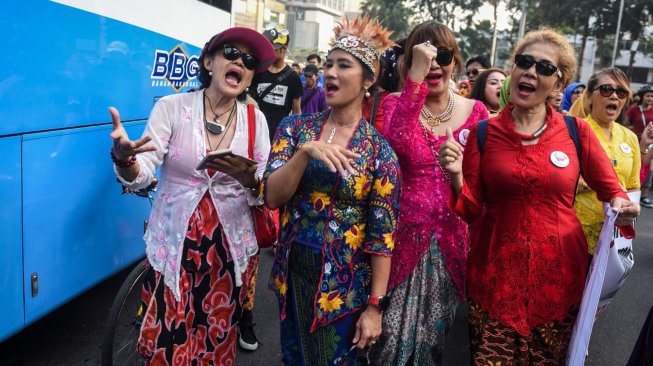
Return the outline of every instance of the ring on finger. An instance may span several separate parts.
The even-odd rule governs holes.
[[[431,45],[431,44],[430,40],[426,40],[428,41],[424,42],[424,45],[428,47],[432,46]]]

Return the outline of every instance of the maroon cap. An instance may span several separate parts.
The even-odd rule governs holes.
[[[276,57],[275,51],[272,45],[268,39],[260,33],[250,28],[242,27],[232,27],[212,37],[205,45],[200,55],[200,60],[202,60],[205,53],[216,48],[217,46],[234,41],[239,41],[249,46],[252,53],[261,62],[254,72],[259,73],[265,71],[274,61]]]

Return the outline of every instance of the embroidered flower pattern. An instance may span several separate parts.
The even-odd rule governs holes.
[[[339,291],[335,290],[326,293],[321,293],[318,302],[321,310],[327,313],[339,310],[341,306],[344,302],[340,297]]]

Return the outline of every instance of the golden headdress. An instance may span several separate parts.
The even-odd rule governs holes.
[[[334,28],[334,37],[331,42],[332,47],[328,52],[339,49],[349,53],[360,60],[365,65],[376,75],[378,70],[380,57],[388,47],[396,45],[390,38],[392,32],[385,28],[377,18],[371,18],[367,16],[362,17],[357,17],[351,21],[346,15]]]

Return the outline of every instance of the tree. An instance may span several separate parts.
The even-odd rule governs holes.
[[[466,60],[477,55],[487,55],[491,52],[492,34],[492,23],[488,20],[482,20],[474,23],[470,27],[462,28],[459,32],[458,43],[461,55],[465,61]]]
[[[464,24],[470,26],[473,22],[473,17],[478,11],[485,1],[479,0],[442,0],[438,1],[428,0],[413,0],[416,6],[421,10],[423,17],[428,19],[432,19],[447,25],[452,29],[455,29],[456,22],[458,19],[462,19]]]
[[[407,37],[411,30],[409,20],[412,14],[410,10],[402,1],[388,0],[365,0],[361,5],[360,9],[363,14],[368,16],[375,17],[382,21],[384,26],[393,31],[393,38],[396,40]]]

